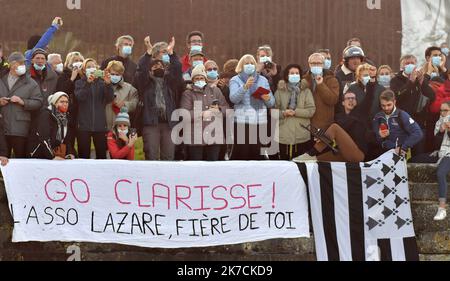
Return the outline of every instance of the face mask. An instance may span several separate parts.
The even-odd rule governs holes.
[[[82,62],[76,62],[72,64],[72,68],[75,69],[75,68],[80,69],[82,66]]]
[[[128,129],[122,130],[119,129],[117,130],[119,134],[122,133],[126,135],[128,134],[129,130]]]
[[[111,81],[113,84],[117,84],[122,80],[122,76],[118,75],[111,75]]]
[[[260,57],[260,63],[264,63],[273,61],[271,59],[271,57],[267,56],[262,56],[264,57]]]
[[[20,76],[24,75],[26,72],[26,66],[24,65],[19,65],[16,70],[16,74]]]
[[[449,48],[442,48],[441,50],[444,55],[447,56],[448,56],[450,52]]]
[[[64,67],[62,63],[58,64],[57,63],[55,70],[57,73],[62,73],[64,69]]]
[[[196,81],[194,84],[195,86],[201,89],[203,89],[206,85],[207,83],[205,81],[201,80],[200,81]]]
[[[244,73],[248,75],[252,75],[255,71],[256,69],[255,65],[251,64],[247,64],[245,65],[244,66]]]
[[[323,73],[323,69],[322,67],[314,66],[312,67],[311,68],[311,73],[315,76],[322,75]]]
[[[332,63],[331,59],[325,59],[324,64],[324,69],[329,70],[331,67]]]
[[[122,54],[126,56],[128,56],[132,54],[132,47],[130,46],[123,46],[122,49]]]
[[[66,113],[68,110],[68,106],[66,105],[59,105],[57,108],[58,111],[62,113]]]
[[[34,63],[33,65],[35,69],[35,70],[40,71],[44,70],[45,68],[45,64],[41,66],[37,65],[39,64]]]
[[[439,76],[436,72],[432,72],[430,75],[431,79],[433,79]]]
[[[198,61],[193,61],[192,64],[193,68],[194,68],[199,65],[203,65],[203,61],[201,60],[196,60]]]
[[[437,56],[433,57],[432,58],[432,62],[433,66],[439,67],[441,64],[441,57]]]
[[[204,47],[198,45],[195,45],[191,46],[191,52],[193,51],[202,52],[202,48]]]
[[[363,76],[362,78],[362,82],[364,86],[366,86],[370,80],[370,76]]]
[[[379,84],[383,86],[384,87],[388,87],[390,86],[391,76],[389,75],[380,75],[378,78],[378,80]]]
[[[86,76],[88,77],[92,75],[97,69],[94,67],[90,68],[87,68],[86,71]]]
[[[168,54],[164,54],[162,57],[162,59],[163,63],[168,64],[170,63],[170,56]]]
[[[301,78],[299,74],[293,74],[288,76],[289,83],[294,84],[296,84],[300,82]]]
[[[207,78],[211,80],[216,80],[218,77],[218,72],[215,70],[210,70],[212,71],[207,71]]]
[[[405,66],[404,70],[405,74],[409,75],[413,72],[416,67],[417,66],[413,64],[409,64]]]
[[[160,78],[164,77],[164,73],[165,73],[164,69],[160,68],[159,68],[155,70],[153,70],[153,75],[156,77]]]

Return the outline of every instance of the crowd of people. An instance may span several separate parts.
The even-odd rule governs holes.
[[[205,38],[202,32],[192,31],[186,36],[186,54],[180,57],[175,53],[175,37],[168,42],[152,43],[150,37],[143,39],[147,51],[135,63],[131,58],[135,42],[133,37],[126,35],[117,38],[115,54],[100,64],[92,58],[86,58],[79,52],[60,54],[51,53],[48,46],[55,34],[63,25],[62,18],[55,18],[50,27],[42,36],[29,37],[26,53],[13,52],[6,56],[0,46],[0,127],[0,162],[5,165],[11,157],[61,160],[79,158],[88,159],[92,157],[91,141],[94,145],[96,159],[121,159],[134,160],[137,137],[143,137],[143,148],[146,160],[271,160],[360,162],[373,160],[386,151],[394,149],[412,162],[438,163],[439,195],[440,204],[435,220],[442,220],[446,217],[447,174],[450,170],[450,91],[449,48],[447,44],[427,48],[424,53],[425,63],[418,66],[418,59],[412,55],[403,55],[399,61],[400,72],[394,74],[392,66],[374,63],[365,53],[359,38],[353,38],[348,41],[341,57],[333,59],[329,49],[320,49],[310,54],[306,68],[293,61],[284,68],[277,63],[273,51],[268,44],[254,49],[256,53],[229,60],[221,67],[205,53]]]

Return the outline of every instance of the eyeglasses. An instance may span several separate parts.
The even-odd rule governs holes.
[[[190,43],[192,44],[195,43],[193,44],[198,44],[202,43],[202,40],[191,40]]]
[[[444,109],[446,110],[440,110],[440,112],[449,112],[450,110]]]
[[[216,71],[219,69],[217,68],[208,68],[207,71]]]

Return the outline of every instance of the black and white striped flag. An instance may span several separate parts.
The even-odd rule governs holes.
[[[312,163],[299,163],[299,169],[305,181],[308,185],[317,258],[318,260],[343,261],[371,261],[384,260],[403,261],[418,260],[418,253],[412,219],[409,195],[406,161],[391,151],[368,163],[330,163],[326,162]]]

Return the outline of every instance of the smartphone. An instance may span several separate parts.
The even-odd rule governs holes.
[[[103,78],[104,76],[104,71],[100,70],[95,70],[93,74],[94,77],[97,78]]]
[[[4,99],[8,101],[12,100],[11,99],[10,97],[5,97]]]
[[[132,136],[136,135],[137,134],[137,130],[134,128],[130,128],[129,131],[129,135]]]

